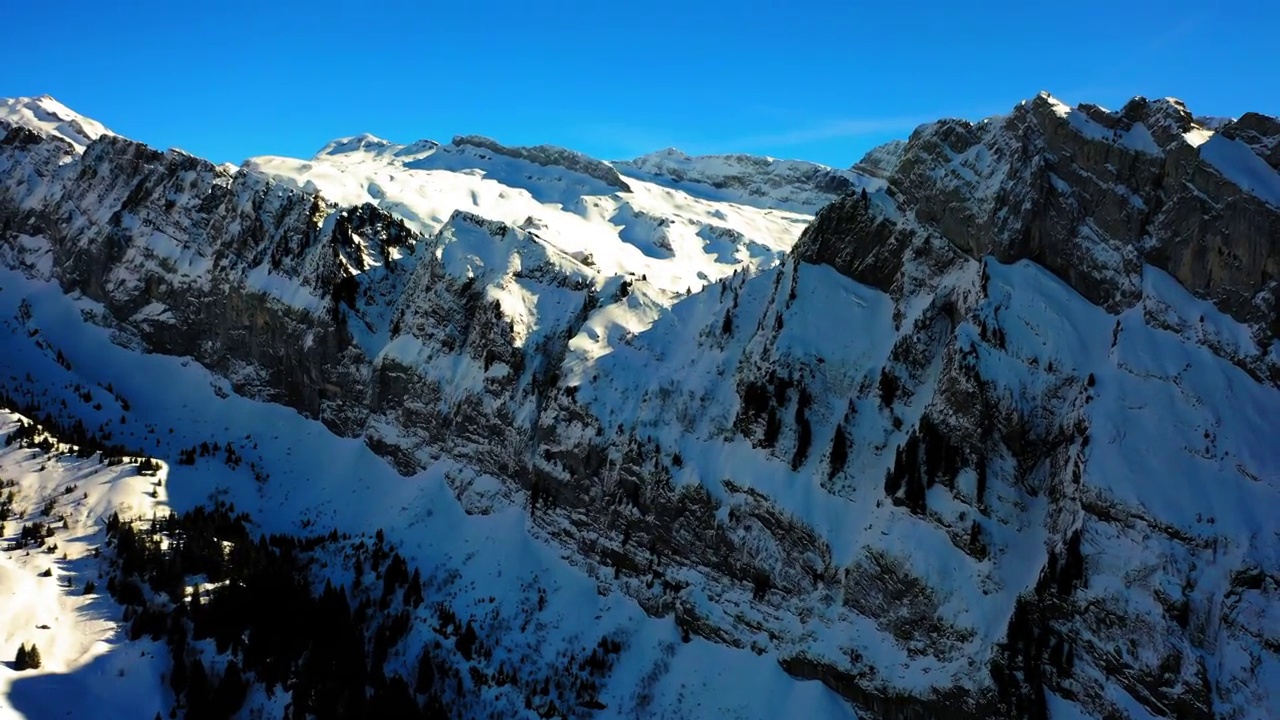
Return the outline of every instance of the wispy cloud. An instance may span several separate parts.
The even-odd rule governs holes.
[[[1161,32],[1151,36],[1145,44],[1146,50],[1154,50],[1163,49],[1178,43],[1183,39],[1197,32],[1203,23],[1213,15],[1211,8],[1206,7],[1199,15],[1188,17]]]
[[[904,137],[920,125],[946,118],[960,118],[975,120],[1010,111],[1014,102],[998,106],[992,105],[982,108],[968,108],[960,112],[946,111],[896,116],[862,116],[828,119],[795,124],[791,127],[779,130],[716,140],[716,144],[740,147],[786,147],[844,139],[856,139],[879,135],[899,135]]]
[[[590,122],[577,124],[567,128],[565,134],[576,139],[582,146],[573,148],[586,151],[597,156],[612,159],[626,159],[672,146],[682,147],[673,136],[655,128],[626,122]]]
[[[1111,103],[1121,105],[1140,93],[1149,92],[1155,88],[1143,88],[1147,81],[1141,71],[1150,66],[1148,60],[1151,56],[1168,51],[1199,32],[1204,25],[1214,20],[1215,14],[1211,8],[1206,6],[1196,15],[1185,17],[1164,28],[1158,28],[1154,31],[1134,36],[1134,43],[1123,57],[1113,58],[1087,77],[1085,83],[1055,96],[1068,103],[1089,102],[1104,104]]]
[[[933,117],[916,116],[912,117],[869,117],[837,119],[803,125],[777,131],[743,136],[717,141],[722,144],[744,146],[790,146],[846,138],[855,138],[890,133],[907,132],[924,123],[937,119]]]
[[[777,154],[789,148],[845,140],[853,141],[879,136],[906,137],[918,126],[944,118],[953,117],[975,120],[1010,111],[1015,102],[993,105],[981,109],[969,108],[962,112],[943,111],[910,115],[861,116],[816,118],[805,112],[794,108],[754,106],[750,109],[757,115],[768,115],[769,120],[760,131],[714,137],[667,134],[655,128],[622,123],[584,123],[575,126],[573,134],[591,150],[616,158],[631,157],[672,146],[694,155],[730,152],[762,152]]]

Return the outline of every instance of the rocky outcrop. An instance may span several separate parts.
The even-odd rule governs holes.
[[[5,137],[11,164],[35,168],[38,181],[7,185],[0,193],[6,235],[45,237],[51,270],[59,281],[95,300],[154,351],[192,357],[230,379],[238,391],[291,405],[312,416],[326,416],[335,428],[349,433],[359,426],[363,413],[346,404],[325,413],[338,398],[362,398],[365,375],[353,361],[352,334],[346,323],[358,304],[359,287],[373,258],[384,271],[398,262],[390,259],[418,239],[401,221],[371,206],[341,210],[315,196],[283,188],[248,174],[232,173],[176,150],[164,154],[118,136],[104,136],[90,143],[83,156],[70,163],[56,139],[31,142],[30,131],[16,126]]]
[[[851,169],[875,178],[886,179],[892,175],[900,163],[907,144],[905,140],[895,139],[869,150]]]
[[[1274,169],[1280,128],[1274,119],[1250,113],[1213,131],[1200,127],[1179,101],[1137,98],[1115,113],[1088,104],[1072,110],[1044,93],[1005,116],[974,123],[952,119],[920,127],[907,143],[885,189],[864,203],[848,197],[824,210],[794,249],[800,259],[831,264],[855,279],[889,291],[920,248],[941,239],[971,257],[993,256],[1003,262],[1030,259],[1055,273],[1088,299],[1114,311],[1138,302],[1144,263],[1166,270],[1189,289],[1271,338],[1280,333],[1276,288],[1280,272],[1280,176],[1253,178]]]

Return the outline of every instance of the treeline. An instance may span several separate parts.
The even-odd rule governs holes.
[[[172,665],[168,680],[181,716],[193,720],[233,717],[242,707],[251,687],[290,693],[285,719],[504,717],[493,705],[491,688],[514,690],[527,709],[544,718],[577,717],[600,707],[598,683],[610,672],[622,645],[609,638],[568,657],[560,667],[525,668],[515,659],[495,652],[498,646],[470,619],[461,618],[444,603],[428,603],[422,575],[388,544],[380,530],[373,541],[353,541],[336,533],[303,539],[280,535],[253,535],[248,517],[228,504],[134,522],[112,516],[107,526],[112,566],[107,590],[124,607],[131,637],[165,641]],[[319,589],[315,574],[318,556],[330,557],[351,553],[350,587],[327,579]],[[427,626],[431,634],[419,649],[403,647],[414,626]]]
[[[247,515],[236,513],[233,506],[222,505],[140,522],[126,522],[113,515],[107,529],[116,564],[107,589],[124,607],[133,640],[145,636],[167,642],[172,662],[169,684],[186,719],[231,718],[242,706],[250,683],[261,684],[269,694],[280,688],[290,693],[287,718],[449,718],[434,687],[417,694],[404,677],[384,675],[365,638],[371,626],[383,645],[402,639],[409,627],[405,620],[378,618],[371,603],[352,604],[345,589],[328,584],[319,592],[313,591],[307,555],[319,546],[339,541],[337,534],[303,539],[280,535],[251,537]],[[197,642],[211,640],[222,663],[213,662],[198,650]],[[188,584],[198,577],[217,588],[207,592]]]
[[[812,428],[807,414],[813,402],[813,397],[802,380],[778,375],[776,369],[770,369],[764,380],[747,380],[738,386],[740,405],[734,424],[735,428],[752,442],[753,446],[769,449],[776,448],[783,426],[783,412],[794,390],[795,396],[793,420],[796,429],[795,446],[790,458],[790,464],[793,470],[797,470],[806,463],[812,440]]]
[[[896,504],[904,505],[915,513],[923,515],[927,510],[926,494],[928,489],[939,483],[953,490],[958,473],[971,463],[964,449],[959,446],[928,417],[924,416],[896,452],[893,465],[887,470],[884,482],[884,492]],[[980,457],[973,462],[977,476],[976,500],[980,507],[984,501],[986,476],[985,461]]]
[[[59,444],[75,446],[74,453],[79,458],[88,458],[100,452],[102,461],[110,465],[115,465],[146,456],[143,452],[112,442],[113,435],[102,426],[91,432],[78,417],[67,424],[62,422],[32,398],[21,400],[0,389],[0,407],[14,411],[30,419],[21,421],[20,426],[6,436],[5,445],[11,446],[15,444],[38,449],[46,453],[60,452]]]
[[[426,587],[421,574],[378,533],[371,541],[330,534],[305,538],[256,533],[248,516],[223,503],[177,515],[107,520],[107,591],[121,605],[130,638],[163,641],[170,657],[166,683],[174,697],[169,717],[202,720],[236,717],[249,697],[287,693],[285,719],[507,717],[519,705],[540,718],[582,718],[603,707],[599,693],[623,646],[607,636],[592,645],[562,650],[550,661],[532,651],[509,652],[526,642],[503,628],[457,614]],[[64,424],[33,401],[22,404],[0,390],[0,404],[37,421],[21,423],[6,439],[50,453],[71,453],[115,463],[138,459],[143,475],[158,472],[160,464],[139,452],[108,442],[109,433],[89,432],[79,420]],[[45,510],[46,519],[26,523],[11,548],[43,546],[60,518]],[[236,466],[242,459],[230,443],[197,445],[180,453],[183,464],[205,456]],[[17,511],[12,488],[0,488],[0,510],[11,517]],[[513,605],[517,613],[542,611],[546,598],[539,592],[537,600]],[[348,565],[338,562],[325,581],[317,568],[345,555]]]
[[[1081,533],[1078,529],[1069,535],[1061,551],[1051,549],[1033,592],[1021,594],[1017,599],[1003,641],[996,645],[990,670],[997,699],[1017,717],[1045,720],[1049,717],[1046,688],[1061,690],[1062,683],[1075,674],[1075,641],[1061,631],[1058,624],[1073,611],[1067,600],[1079,589],[1087,585],[1086,563],[1081,548]]]

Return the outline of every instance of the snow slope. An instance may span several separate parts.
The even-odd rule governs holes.
[[[175,459],[178,451],[203,441],[238,442],[247,465],[235,471],[214,460],[174,468],[166,475],[158,501],[144,496],[152,488],[149,479],[83,472],[74,462],[56,474],[35,472],[39,460],[6,451],[2,473],[17,475],[34,496],[43,496],[70,482],[96,490],[79,529],[59,536],[59,545],[73,555],[86,547],[74,540],[114,507],[145,512],[148,502],[166,502],[180,512],[219,496],[251,514],[263,532],[302,533],[330,527],[366,537],[381,528],[412,564],[442,582],[439,599],[477,613],[481,626],[498,632],[500,652],[535,667],[607,634],[624,639],[626,650],[600,698],[609,707],[593,717],[680,717],[775,718],[794,712],[811,717],[853,717],[848,705],[817,683],[801,683],[782,672],[775,658],[696,639],[685,644],[671,618],[650,618],[628,597],[609,589],[563,558],[558,547],[545,541],[518,503],[500,490],[489,514],[468,514],[451,489],[460,483],[474,492],[501,484],[447,459],[411,478],[402,477],[358,439],[342,438],[281,405],[251,401],[228,392],[226,382],[186,359],[138,353],[113,343],[109,332],[84,320],[96,310],[93,302],[64,296],[55,285],[32,281],[9,270],[0,270],[0,332],[8,349],[1,379],[6,390],[22,388],[52,406],[66,399],[87,422],[105,422],[120,441],[151,448],[156,456]],[[8,717],[31,719],[94,706],[93,717],[149,717],[168,706],[158,667],[137,666],[137,646],[118,643],[118,628],[113,622],[68,616],[85,601],[60,595],[33,575],[50,559],[8,559],[18,567],[2,577],[0,591],[21,594],[23,611],[3,622],[6,654],[21,640],[48,642],[29,623],[49,619],[60,622],[58,654],[45,654],[47,670],[16,675],[0,668],[4,704],[15,708]],[[97,388],[108,383],[130,404],[127,413],[107,394],[99,411],[75,398],[75,383]],[[123,690],[114,676],[104,712],[101,683],[123,665],[139,684]],[[529,613],[536,617],[536,629],[525,635],[497,631]],[[493,710],[503,709],[512,717],[537,717],[510,698],[495,697]],[[413,648],[430,624],[425,618],[405,645]],[[74,688],[83,697],[46,693],[53,688]],[[266,473],[266,483],[255,482],[249,463]],[[65,610],[51,612],[48,604],[57,596]],[[72,370],[53,361],[61,350]],[[417,657],[392,656],[393,667]],[[539,586],[545,596],[545,609],[537,610]]]
[[[150,477],[139,475],[137,462],[105,466],[98,457],[82,458],[14,444],[0,448],[0,480],[16,484],[0,491],[0,496],[14,492],[16,516],[5,523],[0,539],[0,632],[0,718],[89,717],[149,717],[163,709],[162,677],[168,653],[146,641],[129,642],[122,629],[119,608],[106,593],[102,563],[93,553],[103,543],[105,520],[115,511],[127,516],[147,516],[166,507],[167,467]],[[43,547],[10,550],[24,522],[52,522],[65,517]],[[39,647],[42,668],[15,672],[11,663],[20,644]],[[8,410],[0,410],[0,438],[7,438],[26,419]],[[43,514],[45,503],[52,501],[52,517]],[[89,581],[97,585],[93,593],[84,592]]]
[[[898,558],[935,594],[933,611],[969,636],[954,649],[939,641],[923,652],[913,652],[883,626],[877,628],[817,597],[800,611],[810,626],[783,654],[810,652],[820,644],[857,654],[897,686],[924,693],[971,675],[973,664],[996,653],[1017,598],[1033,589],[1061,524],[1082,529],[1093,582],[1082,603],[1122,603],[1152,631],[1145,653],[1167,653],[1164,611],[1154,599],[1166,590],[1121,579],[1150,574],[1164,561],[1192,576],[1196,601],[1216,633],[1222,682],[1248,685],[1258,693],[1232,699],[1230,712],[1245,717],[1278,714],[1280,661],[1212,608],[1233,591],[1231,574],[1250,567],[1280,569],[1274,536],[1280,530],[1270,509],[1280,505],[1280,450],[1268,438],[1280,419],[1280,394],[1198,343],[1227,346],[1247,357],[1258,351],[1240,325],[1196,300],[1163,272],[1148,267],[1143,306],[1113,318],[1037,266],[1025,263],[987,266],[990,295],[973,312],[1002,328],[1002,345],[988,347],[979,326],[966,321],[942,338],[916,335],[917,319],[933,322],[922,305],[895,330],[890,299],[821,266],[785,266],[743,283],[730,282],[723,302],[711,291],[682,304],[625,347],[570,375],[584,380],[577,394],[607,428],[619,424],[683,456],[676,482],[699,484],[732,506],[734,496],[721,479],[755,489],[822,539],[837,567],[859,567],[867,556]],[[935,486],[928,493],[929,522],[921,522],[905,508],[885,503],[880,483],[907,435],[925,414],[961,423],[973,408],[949,406],[955,351],[974,354],[976,375],[994,388],[1009,412],[1054,413],[1087,424],[1092,441],[1078,459],[1081,482],[1066,510],[1044,500],[1056,483],[1049,463],[1023,479],[1014,460],[990,451],[985,501],[971,471],[962,471],[953,490]],[[796,444],[795,427],[785,418],[777,452],[767,456],[734,434],[741,415],[741,379],[762,376],[765,368],[797,378],[814,398],[805,413],[815,446],[800,466],[786,462]],[[866,391],[885,370],[921,377],[910,398],[885,411]],[[1183,542],[1114,526],[1088,513],[1117,506],[1174,536],[1196,538]],[[794,571],[767,532],[746,546],[780,583]],[[827,483],[826,450],[838,428],[848,435],[852,458]],[[972,297],[977,295],[978,270],[974,263],[943,282]],[[984,549],[978,558],[954,533],[972,519],[980,526]],[[922,369],[905,370],[898,344],[923,348]],[[736,602],[708,583],[708,614]],[[786,305],[770,289],[775,277],[782,289],[795,283],[796,297]],[[1124,706],[1126,691],[1099,680],[1101,689]],[[723,314],[731,299],[734,328],[722,341]],[[1208,411],[1221,396],[1230,398],[1231,413]],[[822,315],[831,306],[843,308],[838,324]],[[593,374],[613,378],[608,387],[586,381]],[[778,323],[777,334],[752,332]],[[1087,374],[1096,391],[1079,384]],[[793,415],[794,400],[779,415]]]
[[[1215,135],[1199,146],[1200,155],[1211,163],[1225,177],[1245,190],[1253,193],[1272,206],[1280,208],[1280,172],[1271,167],[1252,150],[1242,143],[1219,135]]]

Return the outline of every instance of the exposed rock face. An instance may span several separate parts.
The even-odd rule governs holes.
[[[370,206],[341,211],[315,196],[284,189],[247,174],[232,175],[206,161],[175,151],[161,153],[127,139],[106,135],[92,142],[79,160],[61,165],[51,162],[62,148],[55,139],[34,141],[29,129],[11,128],[3,143],[25,151],[4,159],[33,169],[43,183],[3,187],[1,199],[5,234],[48,238],[49,261],[59,280],[102,303],[115,319],[129,327],[154,351],[192,357],[233,380],[238,389],[321,416],[326,398],[354,396],[363,379],[351,373],[347,355],[352,351],[344,306],[355,306],[355,264],[365,263],[353,233],[378,242],[373,247],[379,254],[407,248],[415,238],[400,221]],[[350,432],[359,425],[359,415],[346,417],[346,409],[332,417],[332,425]]]
[[[1274,362],[1275,211],[1264,174],[1233,171],[1253,161],[1270,170],[1274,121],[1248,115],[1212,133],[1175,102],[1137,100],[1116,114],[1088,106],[1069,111],[1043,95],[997,121],[925,125],[906,143],[885,187],[866,181],[818,215],[793,260],[750,277],[741,273],[673,303],[640,278],[605,275],[526,230],[459,210],[428,236],[374,205],[341,208],[317,194],[104,134],[80,149],[54,131],[0,121],[0,260],[100,302],[121,340],[153,351],[189,355],[231,380],[238,392],[287,404],[367,443],[408,475],[445,453],[501,480],[500,498],[464,498],[469,511],[488,512],[487,503],[523,503],[537,528],[608,589],[622,590],[655,615],[671,615],[684,633],[775,656],[794,676],[821,681],[872,715],[899,718],[1044,717],[1070,706],[1092,717],[1263,717],[1280,713],[1280,636],[1273,620],[1280,604],[1280,559],[1274,551],[1280,468],[1271,430],[1280,422],[1280,393],[1262,379]],[[362,136],[331,148],[345,153],[384,142]]]
[[[854,279],[888,290],[901,276],[906,257],[922,244],[942,239],[972,257],[991,255],[1005,263],[1027,258],[1049,269],[1090,300],[1114,311],[1133,306],[1139,300],[1143,264],[1165,269],[1189,289],[1273,338],[1280,330],[1275,288],[1280,272],[1280,183],[1273,175],[1280,130],[1275,119],[1250,113],[1212,133],[1198,124],[1179,101],[1134,99],[1117,113],[1086,105],[1072,110],[1043,93],[1006,116],[975,124],[953,119],[920,127],[903,149],[885,194],[864,205],[849,197],[826,209],[794,251],[802,260],[830,263]]]
[[[905,140],[892,140],[867,152],[861,160],[853,166],[852,170],[877,178],[886,179],[892,175],[900,163],[907,144]]]

